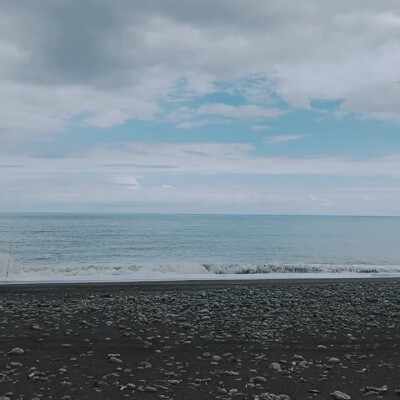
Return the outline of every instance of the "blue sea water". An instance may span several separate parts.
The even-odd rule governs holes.
[[[170,215],[148,214],[0,214],[0,280],[4,281],[8,271],[8,281],[118,280],[196,278],[202,277],[215,278],[247,275],[252,278],[283,275],[288,276],[345,276],[352,274],[375,276],[400,276],[400,217],[288,216],[230,215]]]

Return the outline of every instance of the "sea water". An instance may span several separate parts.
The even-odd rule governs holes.
[[[0,214],[0,280],[37,282],[50,281],[95,281],[112,280],[117,281],[152,280],[249,278],[249,279],[295,277],[400,276],[400,217],[284,216],[244,215],[171,215],[149,214]]]

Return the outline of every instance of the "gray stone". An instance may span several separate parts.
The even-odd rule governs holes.
[[[250,380],[251,383],[263,383],[267,382],[267,379],[265,377],[261,376],[254,376],[256,377],[252,377]]]
[[[25,350],[21,348],[17,347],[15,348],[14,348],[7,354],[14,355],[21,355],[25,354]]]
[[[334,391],[334,392],[330,394],[337,400],[349,400],[352,398],[349,395],[343,392],[339,391]]]
[[[278,363],[274,362],[270,364],[270,368],[275,371],[281,371],[281,365]]]
[[[119,364],[124,362],[120,359],[116,357],[112,356],[109,358],[109,362],[112,363]]]

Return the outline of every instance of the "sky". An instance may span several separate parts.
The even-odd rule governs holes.
[[[338,0],[331,2],[316,0],[113,0],[40,0],[26,1],[4,0],[0,4],[0,212],[144,212],[360,215],[400,215],[400,2],[396,0]]]

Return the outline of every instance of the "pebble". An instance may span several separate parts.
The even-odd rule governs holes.
[[[144,389],[145,392],[153,393],[157,392],[157,388],[150,386],[146,386]]]
[[[15,348],[14,348],[7,354],[14,355],[21,355],[25,354],[25,350],[21,348],[17,347]]]
[[[251,378],[250,377],[250,382],[253,383],[263,383],[267,382],[267,379],[265,377],[261,376],[256,376]]]
[[[119,358],[112,356],[109,358],[109,362],[112,363],[119,364],[124,362]]]
[[[327,397],[332,382],[343,382],[343,389],[350,387],[349,394],[356,399],[357,393],[383,395],[388,387],[364,385],[379,382],[374,375],[377,368],[387,382],[396,382],[399,349],[400,299],[398,284],[389,283],[373,283],[332,283],[307,285],[299,284],[281,285],[216,287],[207,289],[204,296],[194,288],[110,288],[106,296],[97,289],[39,293],[14,293],[0,321],[0,339],[6,350],[0,350],[0,382],[3,396],[13,399],[60,399],[65,392],[73,398],[159,398],[165,400],[176,398],[198,398],[291,400],[287,394],[264,392],[279,386],[299,398]],[[22,364],[7,350],[10,343],[26,348]],[[348,394],[336,391],[331,396],[338,400],[350,400]],[[359,387],[351,383],[359,380],[365,383]],[[380,325],[365,327],[368,321]],[[379,343],[379,334],[386,339]],[[379,300],[370,302],[371,297]],[[351,337],[358,339],[351,343]],[[394,394],[392,387],[388,394]]]
[[[349,400],[352,398],[349,395],[340,391],[334,391],[331,395],[337,400]]]
[[[134,390],[136,389],[136,385],[132,383],[128,383],[126,386],[126,388],[130,390]]]
[[[275,371],[281,371],[281,365],[278,363],[274,362],[270,364],[270,368]]]

